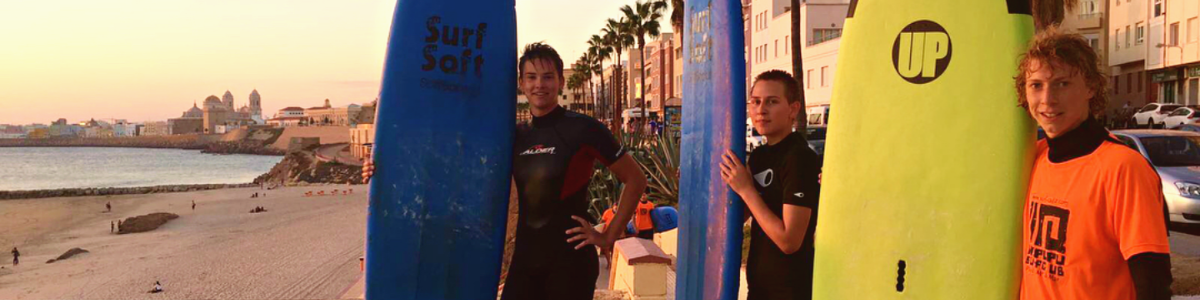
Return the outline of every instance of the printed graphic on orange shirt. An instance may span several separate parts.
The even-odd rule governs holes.
[[[1028,225],[1029,235],[1028,247],[1025,251],[1025,268],[1031,269],[1037,274],[1055,280],[1064,276],[1064,267],[1067,256],[1066,243],[1070,211],[1057,206],[1031,201],[1028,212],[1030,221]]]

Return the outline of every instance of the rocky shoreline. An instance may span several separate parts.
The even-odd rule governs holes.
[[[5,191],[0,191],[0,200],[30,199],[60,197],[98,196],[117,195],[144,194],[168,193],[198,191],[231,188],[257,187],[259,184],[249,183],[243,183],[239,184],[208,184],[186,185],[167,185],[143,187],[86,188],[53,189],[41,190]]]
[[[286,154],[286,151],[270,147],[265,147],[260,144],[251,142],[213,142],[205,146],[201,152],[208,154],[242,154],[257,155],[282,156]]]
[[[270,147],[270,143],[265,143],[261,141],[247,140],[231,141],[223,140],[221,135],[183,134],[185,135],[99,138],[59,138],[37,139],[0,139],[0,147],[94,147],[127,148],[179,149],[192,150],[199,150],[203,153],[214,154],[242,154],[280,156],[286,154],[284,150]],[[280,132],[273,132],[273,138],[277,138]]]
[[[141,148],[196,149],[204,149],[207,144],[219,140],[220,135],[185,134],[187,135],[124,137],[115,138],[58,138],[36,139],[0,139],[0,147],[108,147]]]
[[[332,162],[322,162],[316,159],[311,149],[309,150],[289,153],[275,166],[271,170],[252,181],[257,184],[290,186],[312,184],[357,184],[362,182],[361,167]]]

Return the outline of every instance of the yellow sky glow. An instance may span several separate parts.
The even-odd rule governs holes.
[[[51,0],[45,1],[1,1],[0,11],[0,124],[49,123],[61,117],[73,122],[89,119],[127,119],[134,122],[161,121],[175,117],[209,95],[232,91],[238,106],[245,105],[252,89],[257,89],[263,97],[264,114],[268,117],[285,106],[318,106],[327,98],[336,106],[372,101],[378,92],[388,32],[395,0],[312,1],[306,0],[170,0],[108,0],[104,1]],[[634,0],[517,0],[519,45],[544,40],[557,48],[567,64],[574,62],[586,48],[585,40],[600,29],[605,19],[619,17],[618,8]],[[664,31],[670,31],[668,20],[663,20]]]

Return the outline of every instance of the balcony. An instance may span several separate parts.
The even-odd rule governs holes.
[[[1094,13],[1082,13],[1077,15],[1077,29],[1100,29],[1103,21],[1103,14],[1098,12]]]

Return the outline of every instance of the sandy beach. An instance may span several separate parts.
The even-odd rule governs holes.
[[[367,186],[332,186],[288,187],[268,191],[257,188],[245,188],[162,194],[32,199],[0,201],[0,294],[2,299],[338,299],[360,276],[358,259],[364,252],[367,197]],[[109,233],[111,221],[155,212],[175,213],[180,217],[153,231],[119,235]],[[304,197],[305,191],[355,189],[352,195]],[[76,246],[91,252],[50,264],[45,262]],[[19,247],[21,264],[12,267],[10,250]],[[166,291],[158,294],[146,293],[159,280]],[[253,214],[248,212],[256,206],[263,206],[268,212]],[[104,212],[106,202],[112,202],[113,212]],[[255,192],[266,193],[266,197],[250,198]],[[197,201],[195,211],[191,209],[191,200]]]

